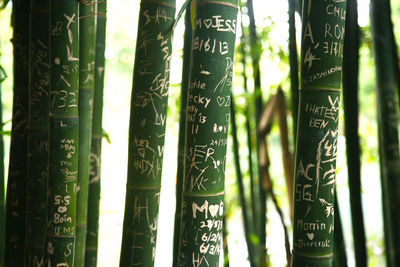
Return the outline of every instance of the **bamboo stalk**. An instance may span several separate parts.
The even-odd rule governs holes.
[[[182,197],[184,178],[185,146],[186,142],[185,135],[186,129],[188,92],[189,82],[189,75],[191,55],[192,45],[192,25],[191,18],[192,14],[191,10],[194,6],[195,1],[190,1],[186,7],[185,20],[184,44],[183,51],[182,77],[181,88],[180,106],[179,127],[178,152],[177,166],[176,189],[176,204],[174,226],[173,261],[172,266],[177,266],[181,228],[182,208]]]
[[[171,43],[172,33],[171,29],[174,23],[175,7],[175,0],[166,0],[155,2],[151,0],[142,0],[139,15],[139,21],[136,50],[131,106],[129,134],[128,172],[122,244],[120,262],[120,266],[153,266],[155,255],[162,167],[169,83],[169,76],[172,50]]]
[[[333,262],[332,266],[337,267],[347,267],[347,256],[346,251],[345,242],[343,234],[343,230],[342,226],[341,219],[337,197],[336,188],[335,190],[335,203],[334,224],[335,228],[334,235],[334,245],[333,252],[334,250],[333,258]]]
[[[103,99],[104,83],[104,77],[105,59],[104,55],[105,51],[106,35],[106,20],[107,0],[98,1],[97,13],[96,40],[94,84],[95,85],[93,111],[93,117],[92,136],[90,160],[89,186],[88,201],[87,235],[86,240],[85,265],[87,267],[93,267],[97,266],[98,237],[99,219],[100,208],[99,210],[101,185],[100,181],[101,173],[101,144],[103,135],[102,130]]]
[[[224,259],[224,267],[228,267],[230,266],[229,255],[229,246],[227,236],[228,236],[227,225],[226,221],[227,223],[226,212],[225,214],[226,208],[224,212],[223,223],[223,241]]]
[[[4,164],[4,142],[3,135],[0,135],[0,267],[4,267],[5,249],[5,238],[6,216],[6,204],[5,193],[6,187],[5,183]],[[3,132],[3,128],[2,95],[2,83],[6,77],[6,75],[3,71],[1,64],[1,60],[0,62],[0,119],[0,131]]]
[[[11,136],[9,172],[8,176],[6,200],[6,233],[5,238],[6,242],[5,249],[5,266],[15,267],[19,267],[24,265],[25,253],[24,241],[26,232],[25,231],[26,198],[27,176],[27,133],[28,107],[29,45],[29,21],[30,1],[21,1],[15,0],[13,3],[13,25],[14,29],[12,42],[14,49],[13,53],[14,59],[13,67],[14,71],[14,87]]]
[[[251,235],[252,233],[250,228],[249,217],[247,210],[248,204],[247,206],[245,195],[245,191],[243,182],[243,178],[241,169],[239,151],[239,145],[237,133],[236,118],[236,114],[233,93],[231,96],[231,102],[230,106],[231,110],[231,126],[232,142],[233,146],[232,150],[233,150],[235,166],[237,183],[239,191],[239,197],[242,215],[243,224],[246,243],[247,247],[248,257],[249,262],[252,267],[256,266],[254,260],[255,262],[253,247],[251,240]]]
[[[358,116],[359,112],[358,97],[359,56],[360,35],[358,21],[357,0],[347,2],[345,44],[343,54],[343,96],[344,116],[346,143],[346,148],[348,175],[350,196],[350,202],[355,256],[356,266],[360,267],[367,266],[367,259],[366,242],[362,206],[361,189],[360,142],[358,134]]]
[[[86,237],[87,231],[88,198],[90,153],[92,134],[93,98],[94,93],[95,53],[96,31],[95,16],[97,1],[91,0],[81,0],[79,4],[79,96],[79,136],[78,171],[78,183],[76,221],[76,236],[75,267],[83,267],[85,262]]]
[[[228,124],[230,117],[231,90],[237,9],[237,1],[211,1],[201,0],[197,2],[192,51],[192,62],[190,70],[190,76],[186,136],[186,153],[185,170],[181,233],[178,266],[198,266],[206,262],[211,266],[218,266],[221,252],[223,235],[224,187]],[[225,26],[217,26],[215,24],[223,21]]]
[[[50,73],[50,57],[49,52],[50,40],[49,17],[49,0],[32,0],[30,12],[30,53],[31,57],[29,63],[30,68],[29,91],[28,126],[28,151],[27,170],[28,174],[27,178],[28,182],[27,193],[27,230],[25,243],[26,245],[27,266],[34,266],[40,263],[45,264],[46,260],[45,257],[46,225],[47,211],[46,207],[47,203],[48,165],[49,141],[49,95]]]
[[[254,228],[254,221],[256,217],[257,212],[256,211],[256,203],[255,205],[256,198],[254,189],[255,187],[255,182],[253,164],[254,160],[253,159],[253,146],[251,129],[250,118],[250,111],[248,102],[249,102],[247,97],[246,100],[244,110],[245,121],[246,135],[248,155],[248,168],[250,183],[250,198],[251,216],[248,217],[249,222],[249,226]],[[245,95],[248,96],[247,78],[246,71],[246,64],[245,39],[244,28],[242,23],[243,19],[241,19],[241,24],[242,32],[240,48],[242,56],[241,62],[243,70],[242,74],[243,80],[243,86]],[[254,236],[254,229],[252,231]],[[243,17],[243,12],[241,12],[241,13]]]
[[[51,0],[50,5],[50,27],[51,31],[50,42],[50,129],[48,202],[48,212],[46,242],[46,257],[50,258],[51,266],[74,266],[76,234],[76,198],[78,169],[79,133],[78,103],[79,89],[79,82],[78,78],[79,72],[79,4],[77,0]]]
[[[266,236],[267,208],[266,204],[267,196],[263,188],[263,182],[261,178],[263,174],[262,168],[258,159],[257,161],[258,187],[254,194],[255,198],[253,202],[256,212],[254,218],[254,228],[258,238],[258,251],[256,255],[259,255],[256,260],[264,267],[268,265],[267,263],[268,259],[266,247]],[[256,129],[260,126],[258,124],[260,119],[263,103],[262,97],[260,68],[259,64],[260,54],[260,46],[256,31],[253,2],[252,0],[247,0],[248,15],[250,24],[249,26],[250,34],[251,51],[252,67],[254,83],[254,115],[256,122]],[[257,159],[260,157],[260,139],[262,138],[256,130],[256,147]]]
[[[291,98],[293,130],[293,143],[296,143],[297,130],[297,126],[299,99],[299,77],[298,62],[297,47],[296,38],[295,15],[295,5],[294,0],[288,0],[289,29],[289,54],[290,74],[291,94]]]
[[[372,0],[370,8],[371,14],[371,26],[376,69],[377,85],[378,130],[381,176],[384,218],[385,242],[387,266],[400,266],[400,213],[397,211],[400,204],[399,192],[400,170],[399,140],[398,135],[398,109],[396,93],[396,80],[393,65],[393,47],[391,38],[390,7],[390,1],[386,0]]]
[[[293,257],[292,266],[332,266],[334,215],[334,196],[338,126],[338,120],[342,66],[343,44],[345,24],[346,1],[329,2],[308,0],[303,2],[303,12],[301,62],[301,84],[299,109],[298,132],[296,150],[294,206],[293,232]],[[331,10],[338,10],[338,13]]]

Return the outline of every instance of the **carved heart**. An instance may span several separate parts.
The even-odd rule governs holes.
[[[210,19],[204,19],[203,22],[207,29],[209,29],[212,23],[212,20]]]
[[[210,205],[209,207],[209,211],[212,217],[216,217],[217,213],[218,213],[219,205]]]
[[[219,106],[222,106],[224,104],[225,100],[225,98],[223,97],[218,96],[217,98],[217,102]]]
[[[309,240],[313,240],[314,237],[314,233],[307,233],[307,238],[308,236]]]

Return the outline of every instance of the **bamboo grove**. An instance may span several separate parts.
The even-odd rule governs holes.
[[[370,0],[369,14],[362,14],[358,0],[285,0],[286,42],[284,47],[277,46],[271,33],[277,25],[266,15],[267,26],[260,27],[260,8],[271,4],[253,0],[185,0],[142,0],[136,4],[137,21],[126,22],[138,30],[126,37],[134,51],[127,61],[132,66],[129,107],[122,107],[129,120],[113,119],[113,124],[128,124],[126,147],[127,157],[124,180],[117,193],[125,192],[125,203],[112,203],[125,210],[118,222],[122,227],[115,267],[171,265],[175,267],[238,266],[266,267],[271,266],[358,266],[400,266],[400,216],[397,208],[400,204],[400,155],[398,124],[400,91],[399,50],[397,43],[400,0]],[[102,174],[102,168],[110,163],[102,160],[103,141],[109,139],[103,125],[109,95],[122,93],[116,80],[111,84],[106,75],[120,71],[112,70],[114,50],[106,41],[114,37],[113,21],[108,19],[107,0],[1,0],[0,13],[10,10],[12,55],[0,54],[0,132],[0,267],[81,267],[110,266],[105,262],[103,231],[115,231],[101,227],[103,192],[109,190],[102,182],[119,181],[116,177]],[[377,143],[373,159],[378,174],[367,176],[378,182],[381,207],[374,211],[374,219],[382,221],[382,243],[371,248],[369,210],[364,165],[369,143]],[[282,77],[278,85],[270,85],[272,71],[265,64],[266,59],[279,66]],[[365,116],[375,121],[376,139],[363,133]],[[165,212],[169,219],[170,245],[163,243]],[[174,184],[175,190],[168,200],[163,199],[164,183]],[[170,130],[173,126],[177,157],[171,159]],[[3,58],[12,57],[12,71],[2,67]],[[230,240],[243,234],[240,249]],[[176,39],[181,40],[182,52],[175,53]],[[369,26],[360,26],[360,21],[369,15]],[[7,90],[12,91],[12,100],[2,97]],[[377,116],[362,114],[369,102],[368,109]],[[382,254],[380,260],[375,259],[377,246]],[[179,85],[174,82],[176,73],[181,75]],[[113,3],[112,9],[119,9],[120,0]],[[181,67],[175,60],[176,56],[183,58]],[[165,202],[173,210],[163,211]],[[278,243],[282,254],[275,256]],[[338,179],[345,175],[345,187]],[[366,57],[371,66],[363,66]],[[0,34],[1,45],[7,43]],[[120,161],[121,155],[111,155]]]

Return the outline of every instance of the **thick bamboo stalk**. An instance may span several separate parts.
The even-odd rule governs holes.
[[[50,0],[50,27],[51,31],[50,40],[50,126],[49,168],[48,201],[48,213],[46,243],[46,257],[50,258],[51,266],[74,266],[74,261],[76,234],[76,198],[78,169],[79,129],[78,107],[79,85],[78,77],[79,73],[79,4],[77,0]]]
[[[49,144],[49,103],[50,67],[50,54],[49,0],[31,0],[30,27],[30,53],[31,57],[29,63],[30,68],[29,91],[28,128],[28,156],[27,169],[28,173],[27,202],[27,223],[26,244],[27,266],[35,266],[39,264],[46,264],[45,253],[45,248],[47,207],[48,162]]]
[[[75,267],[83,267],[85,262],[85,256],[87,225],[89,174],[89,169],[92,127],[94,85],[95,61],[95,35],[96,31],[95,16],[97,1],[91,0],[81,0],[79,4],[79,95],[79,140],[78,173],[78,183],[76,221],[76,236]]]
[[[192,62],[190,70],[189,96],[187,110],[185,178],[184,183],[181,233],[178,266],[199,266],[207,263],[211,266],[218,266],[222,247],[223,234],[224,186],[228,125],[230,117],[230,110],[231,92],[237,9],[237,1],[211,1],[201,0],[197,2],[192,51]]]
[[[359,30],[358,21],[357,0],[347,1],[346,24],[346,30],[344,43],[343,60],[343,96],[344,116],[346,143],[346,148],[348,175],[350,196],[350,202],[355,255],[356,267],[363,267],[367,266],[367,259],[366,242],[362,206],[361,189],[361,181],[360,142],[358,134],[358,117],[359,113],[358,96],[359,57],[360,34]]]
[[[27,138],[28,104],[28,94],[29,50],[29,21],[30,1],[15,0],[13,3],[13,25],[14,29],[12,42],[14,49],[13,53],[14,59],[13,67],[14,71],[14,91],[13,100],[12,123],[10,151],[10,158],[7,187],[6,212],[6,225],[5,266],[16,267],[24,266],[25,250],[24,242],[25,238],[26,210],[27,164]]]
[[[342,66],[343,45],[345,24],[346,1],[322,1],[308,0],[303,3],[302,47],[301,52],[301,84],[299,108],[298,133],[296,147],[294,200],[293,241],[293,257],[292,266],[331,266],[333,249],[334,209],[334,197],[338,127],[338,120]]]
[[[129,135],[128,172],[122,245],[121,251],[120,266],[154,266],[159,204],[164,146],[170,67],[172,50],[171,45],[172,33],[171,29],[174,22],[175,10],[175,0],[166,0],[155,2],[151,0],[142,0],[140,9],[133,82]]]
[[[372,0],[370,8],[371,14],[371,26],[376,69],[377,85],[378,130],[380,162],[384,218],[385,242],[387,266],[400,266],[400,214],[397,209],[400,204],[400,168],[399,142],[398,133],[398,108],[396,92],[396,80],[393,65],[393,48],[391,36],[390,9],[390,0]]]
[[[96,32],[96,40],[94,84],[95,85],[93,111],[93,117],[92,136],[90,160],[89,186],[88,201],[87,235],[86,239],[85,266],[88,267],[93,267],[97,266],[98,239],[100,194],[101,186],[100,182],[101,172],[101,146],[103,134],[102,124],[103,104],[104,79],[105,61],[104,52],[105,54],[106,32],[106,20],[107,0],[98,1],[96,21],[97,19]]]
[[[190,1],[186,7],[185,20],[184,44],[183,51],[182,77],[181,88],[180,106],[179,129],[178,152],[177,166],[176,189],[176,204],[174,226],[173,261],[172,266],[177,266],[178,258],[180,234],[181,233],[182,203],[182,197],[184,178],[185,147],[185,143],[187,104],[188,98],[189,76],[192,42],[192,33],[191,10],[194,5],[195,1]]]

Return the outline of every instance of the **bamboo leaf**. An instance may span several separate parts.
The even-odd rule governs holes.
[[[183,12],[187,9],[187,7],[191,2],[191,0],[186,0],[182,5],[174,21],[174,23],[172,27],[172,31],[174,31],[175,28],[179,21],[182,16]]]
[[[1,83],[7,78],[7,74],[4,68],[0,65],[0,83]]]
[[[106,131],[105,129],[102,129],[102,137],[106,140],[108,144],[112,144],[110,136]]]

